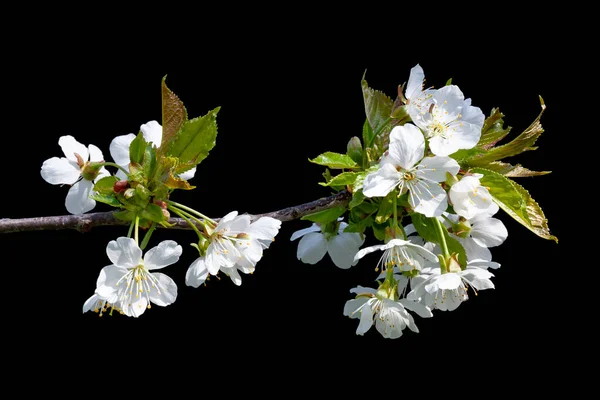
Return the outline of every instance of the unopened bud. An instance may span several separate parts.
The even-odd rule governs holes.
[[[448,261],[447,271],[453,273],[460,272],[462,269],[459,261],[458,260],[458,255],[457,253],[453,253]]]
[[[445,183],[449,186],[451,187],[453,185],[458,182],[458,181],[457,177],[449,172],[446,172],[446,178]]]
[[[127,189],[129,182],[126,180],[120,180],[116,182],[113,187],[113,191],[116,193],[120,193]]]
[[[154,200],[154,204],[158,205],[160,207],[165,210],[167,209],[167,205],[165,201],[159,200]]]
[[[125,190],[124,194],[125,198],[129,199],[133,197],[135,194],[135,189],[133,188],[129,188]]]
[[[347,155],[354,161],[359,165],[363,165],[363,150],[361,141],[358,137],[354,136],[349,141],[347,145]]]
[[[90,181],[94,181],[92,180],[96,179],[99,174],[100,170],[103,166],[103,161],[101,162],[89,162],[85,163],[82,169],[81,174],[84,179]],[[80,157],[79,159],[78,157],[78,163],[79,161]]]
[[[161,208],[162,213],[166,219],[169,219],[170,218],[170,214],[168,210],[163,208]]]

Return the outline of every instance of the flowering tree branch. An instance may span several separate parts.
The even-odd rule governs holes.
[[[114,217],[113,212],[98,212],[78,215],[69,215],[13,219],[4,218],[0,220],[0,233],[7,233],[31,231],[73,229],[83,232],[88,232],[91,228],[99,226],[119,226],[128,225],[129,222],[122,221]],[[252,220],[267,216],[285,222],[300,218],[307,215],[334,207],[346,205],[351,198],[351,194],[344,190],[333,195],[306,203],[263,214],[252,215]],[[193,228],[182,218],[169,218],[168,223],[172,225],[170,229],[181,229],[188,230]]]

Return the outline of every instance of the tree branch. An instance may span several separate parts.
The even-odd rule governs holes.
[[[101,226],[116,226],[129,225],[129,222],[120,221],[114,217],[112,212],[99,212],[80,215],[70,215],[14,219],[0,219],[0,233],[7,233],[31,231],[73,229],[83,232],[87,232],[94,227]],[[264,216],[272,217],[283,222],[294,220],[306,215],[338,206],[346,205],[351,198],[351,194],[345,190],[328,197],[321,198],[317,200],[299,205],[290,207],[275,211],[262,214],[252,215],[252,221]],[[185,220],[178,218],[170,218],[168,222],[173,225],[170,229],[192,229]]]

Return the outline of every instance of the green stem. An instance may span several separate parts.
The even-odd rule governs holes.
[[[178,212],[178,215],[182,214],[184,215],[191,220],[193,220],[197,222],[201,225],[202,225],[205,231],[207,231],[207,229],[206,225],[207,221],[203,220],[202,220],[188,212],[185,211],[172,205],[168,205],[168,210],[172,210]]]
[[[129,238],[131,238],[133,232],[133,228],[135,223],[135,220],[132,220],[130,224],[127,236]]]
[[[392,196],[393,218],[393,236],[395,239],[398,225],[397,205],[397,195],[396,191],[394,191],[394,195]]]
[[[446,242],[445,233],[446,229],[438,218],[434,217],[433,220],[436,227],[437,231],[440,241],[440,245],[444,261],[443,266],[441,260],[440,261],[441,272],[445,274],[448,263],[450,260],[450,255],[448,247]]]
[[[129,177],[129,171],[126,170],[126,169],[119,165],[115,163],[109,162],[103,162],[102,165],[105,166],[110,166],[115,167],[121,170],[122,171]]]
[[[197,234],[200,239],[203,235],[202,234],[191,220],[184,215],[183,211],[180,210],[174,207],[169,207],[169,210],[173,211],[176,214],[185,220]]]
[[[166,200],[166,203],[174,206],[179,208],[180,209],[185,210],[191,213],[195,214],[201,218],[206,219],[204,220],[208,221],[216,226],[217,225],[216,221],[215,221],[201,213],[191,208],[179,203],[170,200]]]
[[[157,225],[154,221],[151,226],[147,232],[145,234],[141,244],[140,247],[141,250],[144,250],[147,245],[152,234],[156,228]]]
[[[140,245],[139,244],[139,216],[136,215],[135,220],[135,228],[134,237],[136,244]]]

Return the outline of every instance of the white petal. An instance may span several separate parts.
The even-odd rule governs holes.
[[[416,100],[417,96],[423,91],[424,77],[424,72],[421,66],[418,64],[411,69],[407,85],[405,91],[405,97],[409,100]]]
[[[89,156],[88,149],[82,144],[75,140],[73,136],[67,135],[59,138],[59,144],[65,155],[67,159],[76,163],[77,163],[77,158],[74,153],[76,153],[80,155],[84,162],[88,162]]]
[[[462,109],[465,100],[464,95],[460,89],[455,85],[449,85],[441,88],[436,91],[433,96],[436,103],[445,110],[451,113],[458,109]]]
[[[301,260],[302,262],[310,264],[315,264],[323,258],[327,251],[327,241],[323,234],[315,232],[307,234],[303,237],[298,244],[297,254],[297,258]]]
[[[89,151],[89,161],[94,162],[99,162],[104,161],[103,155],[101,150],[96,146],[92,144],[91,143],[88,147]]]
[[[399,299],[401,300],[398,300],[405,308],[414,312],[421,317],[424,318],[432,317],[433,315],[430,309],[426,306],[420,303],[404,299]]]
[[[458,239],[465,249],[468,261],[477,260],[481,260],[492,261],[492,256],[490,250],[486,247],[481,246],[474,241],[473,238],[468,237],[463,239],[459,238]]]
[[[488,271],[480,268],[474,267],[466,267],[468,268],[461,272],[461,276],[472,286],[477,290],[492,289],[495,287],[491,280],[489,279],[495,276]]]
[[[373,317],[372,310],[370,304],[366,303],[362,308],[360,312],[361,314],[360,318],[360,322],[356,330],[356,334],[363,335],[370,329],[373,324]]]
[[[476,259],[474,260],[469,260],[467,264],[467,268],[472,267],[487,269],[489,268],[496,269],[500,268],[501,265],[499,263],[491,261],[480,259]]]
[[[108,257],[113,264],[119,267],[126,268],[132,268],[140,265],[142,258],[142,251],[132,238],[120,237],[115,240],[110,241],[106,250]]]
[[[186,285],[191,286],[197,288],[207,280],[208,274],[204,258],[199,257],[191,264],[186,273],[186,277],[185,279]]]
[[[152,274],[158,280],[158,284],[156,288],[151,289],[149,295],[151,302],[159,306],[166,306],[173,303],[176,299],[177,295],[177,286],[173,280],[168,276],[162,273],[157,272]]]
[[[117,282],[127,273],[127,269],[113,265],[102,268],[102,273],[105,279],[103,283],[96,288],[95,293],[99,295],[104,300],[111,298],[117,291]]]
[[[148,142],[152,142],[158,149],[161,145],[162,139],[162,126],[156,121],[149,121],[148,123],[141,125],[140,130],[142,131],[144,139]]]
[[[125,315],[134,317],[136,318],[142,315],[146,311],[148,304],[147,298],[145,296],[141,296],[136,299],[130,304],[123,304],[122,310]]]
[[[72,214],[82,214],[93,209],[97,203],[92,199],[88,196],[91,194],[94,184],[92,181],[82,180],[73,185],[68,192],[65,203],[67,211]]]
[[[458,288],[461,284],[461,278],[458,274],[454,273],[447,273],[435,277],[430,283],[425,285],[425,290],[430,293],[434,293],[438,290],[453,290]]]
[[[307,234],[307,233],[316,232],[320,232],[321,228],[315,223],[313,223],[310,227],[299,230],[294,232],[290,238],[290,242],[297,239]]]
[[[84,304],[82,309],[84,313],[91,310],[95,310],[97,305],[99,301],[101,301],[100,297],[96,294],[93,294],[91,297],[86,300]]]
[[[240,255],[236,247],[228,240],[216,240],[210,243],[206,253],[205,261],[208,270],[211,275],[217,275],[220,269],[233,267]]]
[[[420,161],[424,157],[425,140],[423,135],[419,128],[411,124],[406,124],[401,126],[397,126],[393,128],[390,134],[389,156],[398,161],[398,164],[405,169],[410,169]]]
[[[470,234],[472,238],[478,245],[486,247],[493,247],[498,246],[504,242],[508,235],[507,229],[501,221],[495,218],[482,218],[474,220]]]
[[[435,181],[436,182],[443,182],[447,179],[446,174],[448,172],[455,176],[460,169],[460,167],[456,160],[448,157],[443,157],[435,156],[433,157],[427,157],[422,160],[418,167],[417,176],[423,178]]]
[[[419,256],[431,262],[435,263],[439,262],[439,260],[435,254],[431,251],[422,246],[411,243],[413,242],[409,242],[404,244],[407,248],[411,254],[415,252]]]
[[[459,143],[455,140],[454,136],[446,138],[439,136],[434,136],[429,139],[429,145],[432,153],[438,156],[447,156],[454,153],[460,149]]]
[[[223,272],[230,277],[230,278],[235,285],[239,286],[242,284],[242,280],[240,275],[235,267],[231,267],[233,268],[223,268]]]
[[[275,237],[278,233],[281,226],[281,221],[270,217],[261,217],[256,221],[250,224],[246,231],[252,238],[266,241],[271,242]]]
[[[362,240],[360,240],[360,234],[356,233],[343,233],[331,238],[330,239],[327,244],[328,248],[328,253],[336,266],[343,269],[347,269],[358,262],[358,260],[354,261],[354,257],[358,251],[361,244],[362,246]],[[356,240],[357,236],[360,242]]]
[[[236,262],[239,268],[245,273],[250,273],[254,271],[254,268],[258,262],[262,258],[263,252],[263,248],[260,241],[256,240],[245,240],[236,242],[236,246],[240,254],[240,258]]]
[[[380,167],[378,171],[367,175],[363,183],[363,194],[367,197],[384,197],[398,185],[400,181],[400,173],[390,164],[385,164]]]
[[[179,178],[183,180],[188,180],[192,179],[195,176],[196,170],[198,168],[194,167],[193,168],[180,174],[179,173]]]
[[[402,296],[408,286],[409,280],[405,275],[398,275],[400,276],[396,277],[397,281],[397,292],[399,296]],[[384,278],[386,277],[381,277]]]
[[[377,294],[377,290],[373,288],[367,287],[363,287],[359,285],[357,287],[350,289],[350,293],[354,293],[358,295],[363,294]]]
[[[115,163],[121,166],[127,166],[130,162],[130,154],[129,149],[132,141],[135,139],[136,135],[132,134],[128,134],[115,137],[111,142],[109,148],[110,154]]]
[[[442,215],[447,208],[447,195],[444,189],[436,183],[432,182],[425,182],[420,180],[418,181],[412,181],[410,186],[409,201],[414,210],[428,217],[434,217]]]
[[[80,169],[76,163],[64,158],[53,157],[45,161],[44,162],[41,168],[41,177],[47,182],[54,185],[61,184],[68,184],[70,185],[74,183],[80,178],[81,174]]]
[[[149,250],[144,257],[144,267],[148,270],[160,269],[177,262],[182,253],[182,247],[172,240],[164,240],[157,246]]]
[[[376,251],[383,250],[387,249],[386,245],[376,245],[364,248],[358,251],[354,258],[356,260],[360,259],[366,255]]]

